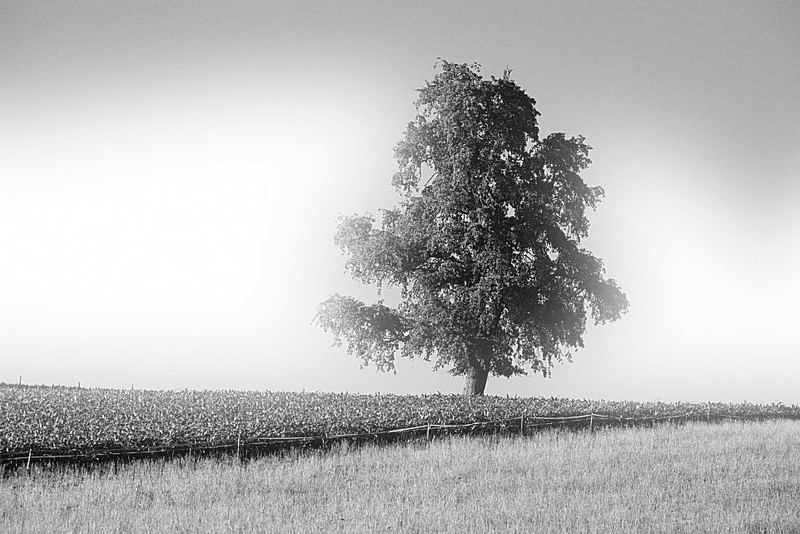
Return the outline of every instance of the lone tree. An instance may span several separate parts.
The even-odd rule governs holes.
[[[391,181],[404,200],[392,210],[383,210],[380,225],[369,215],[345,217],[340,223],[334,240],[347,256],[346,269],[360,282],[382,286],[399,286],[401,304],[391,309],[380,300],[372,306],[336,293],[320,305],[315,321],[334,336],[336,345],[346,342],[348,352],[384,371],[393,370],[397,355],[435,361],[435,370],[447,366],[452,374],[466,377],[465,395],[483,395],[488,374],[506,377],[531,370],[547,376],[555,361],[571,360],[570,351],[582,346],[588,312],[597,324],[615,320],[629,307],[626,297],[613,279],[606,279],[602,261],[578,245],[588,232],[587,208],[594,208],[603,195],[603,188],[586,186],[579,173],[589,165],[589,149],[582,136],[569,138],[559,132],[540,139],[534,99],[512,80],[508,69],[501,78],[482,79],[479,66],[441,61],[434,79],[418,91],[417,114],[393,152],[400,168]]]

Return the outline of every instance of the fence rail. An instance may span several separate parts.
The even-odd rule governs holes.
[[[595,427],[618,426],[638,426],[665,422],[754,420],[781,419],[800,419],[796,416],[713,414],[705,412],[692,411],[687,413],[658,416],[626,417],[594,413],[566,416],[539,416],[526,414],[504,419],[453,424],[427,424],[370,432],[327,435],[285,436],[265,437],[249,440],[238,439],[234,441],[181,443],[134,448],[103,448],[65,451],[34,449],[0,452],[0,468],[4,465],[25,463],[28,467],[35,462],[62,461],[112,461],[123,459],[190,454],[212,454],[216,452],[234,452],[240,457],[300,446],[310,447],[331,445],[338,442],[399,439],[406,435],[420,436],[424,433],[429,440],[434,433],[440,435],[494,431],[505,434],[524,434],[529,430],[560,426],[587,427],[592,431]]]

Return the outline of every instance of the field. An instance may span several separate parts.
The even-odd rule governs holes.
[[[35,466],[0,479],[0,532],[103,532],[437,532],[638,533],[657,532],[800,533],[800,421],[767,421],[763,422],[695,423],[633,428],[607,428],[594,432],[552,429],[525,436],[449,437],[384,446],[336,447],[331,452],[295,451],[242,463],[232,458],[149,460],[121,465],[116,472],[110,463],[91,468]]]
[[[155,391],[16,386],[0,383],[0,469],[12,463],[60,460],[86,461],[203,452],[228,452],[246,455],[284,447],[329,445],[345,436],[348,441],[382,440],[386,441],[451,433],[527,433],[547,426],[562,425],[598,427],[616,425],[629,426],[669,421],[744,419],[800,418],[800,407],[786,405],[657,403],[615,402],[552,398],[465,397],[454,395],[425,395],[415,396],[236,391]]]

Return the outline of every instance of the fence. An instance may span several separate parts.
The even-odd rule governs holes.
[[[479,421],[457,424],[427,424],[374,432],[327,435],[272,437],[224,442],[187,443],[138,448],[109,448],[68,451],[36,450],[0,452],[0,466],[24,464],[28,468],[34,462],[93,462],[127,460],[143,457],[175,456],[189,454],[203,455],[232,453],[241,458],[297,447],[308,448],[325,447],[341,442],[392,441],[425,437],[428,441],[437,435],[493,433],[500,434],[525,434],[530,430],[557,427],[587,428],[591,431],[598,427],[615,426],[639,426],[666,422],[747,420],[786,419],[796,419],[800,417],[772,416],[748,416],[694,411],[681,414],[674,414],[661,416],[625,417],[593,413],[569,416],[536,416],[524,414],[516,417],[491,421]]]

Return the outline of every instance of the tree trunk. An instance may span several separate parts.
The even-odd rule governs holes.
[[[464,396],[480,396],[484,395],[485,388],[488,376],[488,370],[479,365],[473,365],[465,376]]]

